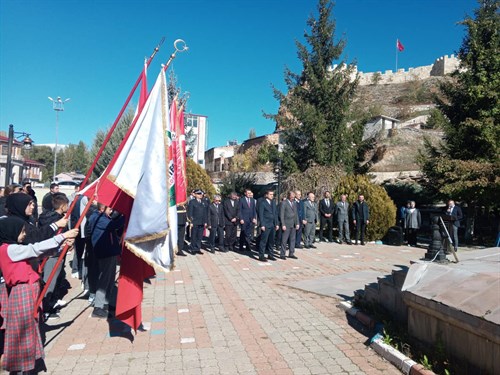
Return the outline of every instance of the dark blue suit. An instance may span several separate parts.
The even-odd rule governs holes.
[[[360,239],[362,244],[364,244],[364,235],[367,223],[369,219],[369,209],[367,203],[364,201],[360,202],[358,199],[352,206],[352,219],[356,221],[356,235],[355,239],[357,244],[358,239]]]
[[[240,239],[239,244],[240,252],[243,248],[246,243],[247,250],[250,250],[251,242],[253,237],[254,225],[253,220],[257,219],[256,204],[255,199],[252,198],[242,197],[239,202],[239,206],[240,232]],[[243,224],[241,224],[241,220],[243,220]]]
[[[191,236],[191,253],[201,253],[201,245],[203,234],[204,229],[208,222],[208,206],[206,202],[202,200],[192,199],[188,204],[188,219],[193,226]]]
[[[303,226],[304,214],[304,200],[299,200],[295,199],[297,210],[299,222],[299,228],[296,232],[296,239],[295,244],[296,242],[296,248],[301,248],[302,234],[303,229],[304,225]]]
[[[458,230],[460,226],[460,222],[463,218],[463,214],[461,209],[460,207],[455,205],[452,209],[448,208],[448,209],[445,214],[449,217],[449,221],[452,223],[452,227],[450,233],[449,233],[453,242],[453,244],[455,251],[457,251],[458,245]]]
[[[223,207],[221,203],[213,203],[209,205],[208,225],[210,230],[210,236],[209,241],[212,252],[214,251],[216,236],[218,239],[218,246],[220,251],[224,251],[224,214]]]
[[[258,216],[260,224],[261,229],[261,233],[259,247],[259,257],[265,257],[266,248],[270,257],[273,257],[273,249],[276,226],[278,226],[278,211],[276,206],[276,202],[273,200],[268,201],[266,198],[260,198],[258,206]],[[266,230],[262,230],[263,227]]]

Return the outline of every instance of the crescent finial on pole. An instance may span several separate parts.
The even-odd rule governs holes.
[[[165,65],[163,67],[164,71],[166,71],[172,61],[176,56],[177,52],[184,52],[188,50],[189,49],[186,43],[183,39],[176,39],[173,44],[174,44],[175,51],[171,54],[169,59]]]

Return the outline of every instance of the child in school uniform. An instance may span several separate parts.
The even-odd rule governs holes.
[[[14,216],[0,218],[0,265],[5,283],[0,300],[0,313],[3,319],[3,324],[1,328],[5,330],[4,341],[4,352],[2,358],[2,367],[11,373],[22,372],[35,372],[46,369],[43,363],[44,353],[38,323],[34,315],[36,302],[40,292],[40,277],[33,267],[37,265],[38,257],[50,252],[53,248],[59,248],[64,241],[72,241],[78,233],[77,228],[43,241],[27,245],[22,244],[26,235],[26,222],[18,217]]]

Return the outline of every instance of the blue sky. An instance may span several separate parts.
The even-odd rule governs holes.
[[[274,123],[262,117],[262,111],[275,113],[278,105],[272,94],[271,83],[284,90],[283,73],[285,65],[299,73],[301,66],[296,53],[295,40],[303,40],[307,17],[316,10],[317,1],[295,0],[234,0],[134,1],[128,0],[44,1],[0,0],[0,130],[7,131],[9,124],[14,124],[15,130],[29,132],[37,144],[55,143],[55,114],[47,97],[71,98],[60,117],[59,144],[77,143],[81,140],[90,145],[97,130],[106,128],[113,122],[140,72],[143,62],[164,35],[166,40],[149,70],[150,89],[161,66],[173,51],[172,42],[178,38],[184,39],[190,48],[189,52],[179,55],[172,65],[182,89],[190,93],[188,111],[209,117],[209,147],[221,145],[232,139],[245,140],[253,127],[259,136],[274,131]],[[464,35],[464,28],[456,24],[467,14],[472,15],[478,3],[472,0],[338,0],[333,10],[337,25],[336,35],[348,39],[345,54],[348,61],[356,60],[362,72],[395,69],[395,44],[398,37],[406,49],[399,56],[398,69],[432,64],[437,57],[457,52]]]

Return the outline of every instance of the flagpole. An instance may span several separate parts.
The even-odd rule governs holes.
[[[184,52],[188,50],[189,49],[184,40],[180,39],[178,39],[174,41],[174,45],[175,51],[170,55],[169,59],[163,68],[165,72],[167,70],[170,64],[176,56],[177,52]]]
[[[96,155],[93,162],[80,186],[80,190],[86,185],[96,165],[111,137],[117,125],[134,94],[138,86],[142,79],[143,71],[145,70],[142,70],[113,124]],[[38,309],[57,270],[68,250],[68,245],[65,245],[45,285],[40,294],[35,307],[34,315],[37,316]],[[154,49],[152,53],[146,62],[146,67],[148,67],[158,52],[166,37],[163,37]],[[82,221],[91,205],[90,201],[86,206],[77,223],[73,228],[78,228],[81,224]],[[74,198],[64,218],[69,218],[70,215],[77,201],[76,197]],[[39,266],[39,273],[41,273],[46,263],[48,258],[45,258]],[[59,229],[57,233],[60,233],[62,229]]]
[[[133,120],[120,144],[108,166],[102,177],[104,177],[108,175],[111,169],[110,166],[114,165],[115,162],[126,143],[136,124],[142,112],[142,107]],[[169,59],[165,65],[163,65],[163,70],[166,71],[172,61],[176,56],[177,52],[183,52],[189,50],[186,44],[183,39],[178,39],[174,41],[174,45],[175,51],[171,54]],[[177,44],[179,44],[182,43],[183,45],[179,47]],[[149,92],[146,101],[149,97],[150,93]]]
[[[399,53],[398,44],[398,40],[397,38],[396,47],[396,66],[395,73],[397,73],[398,65],[398,51]]]

